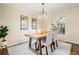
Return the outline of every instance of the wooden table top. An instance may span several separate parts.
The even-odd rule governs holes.
[[[37,38],[38,39],[44,37],[46,37],[47,36],[47,32],[38,32],[40,33],[36,32],[38,33],[29,34],[25,34],[25,36],[32,38]]]

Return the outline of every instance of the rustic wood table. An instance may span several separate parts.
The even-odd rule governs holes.
[[[39,54],[42,55],[41,42],[41,40],[44,40],[42,39],[47,37],[47,32],[41,32],[39,33],[27,34],[24,35],[30,38],[29,41],[29,48],[34,52],[39,55]],[[34,39],[38,40],[39,44],[38,42],[39,46],[39,52],[35,50],[35,49],[31,47],[32,38],[36,38]]]

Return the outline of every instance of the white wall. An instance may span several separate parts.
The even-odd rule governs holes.
[[[22,11],[18,10],[15,9],[10,7],[2,6],[0,9],[1,9],[0,14],[0,23],[1,21],[3,26],[4,25],[8,26],[9,29],[9,33],[7,37],[6,38],[8,42],[8,46],[16,44],[22,42],[28,41],[28,38],[27,38],[23,35],[29,32],[27,30],[23,31],[25,30],[20,30],[20,15],[22,15],[31,16],[26,13]],[[29,17],[29,21],[31,22],[31,17]],[[31,25],[29,22],[29,30],[31,26]]]
[[[53,17],[59,17],[64,16],[65,17],[66,25],[65,30],[66,28],[65,35],[65,39],[63,40],[70,42],[79,44],[79,8],[77,8],[75,9],[69,10],[62,12],[54,14]]]
[[[0,27],[2,23],[2,21],[1,17],[2,11],[1,7],[2,7],[0,4]]]
[[[0,21],[0,27],[1,25],[1,19]]]
[[[4,25],[8,26],[9,30],[9,33],[7,37],[6,38],[8,42],[9,47],[11,45],[12,45],[16,44],[20,42],[23,42],[28,41],[28,38],[25,37],[24,34],[31,32],[31,15],[27,14],[28,13],[20,10],[18,10],[14,8],[4,6],[0,6],[0,25],[2,22],[2,25]],[[79,17],[79,9],[75,9],[71,10],[68,10],[63,12],[57,13],[52,16],[52,20],[54,17],[58,17],[65,16],[66,26],[66,30],[65,39],[63,40],[75,43],[79,43],[79,35],[78,37],[79,33],[79,25],[78,27],[79,23],[79,19],[78,21]],[[29,17],[29,25],[28,23],[29,27],[28,25],[29,29],[30,30],[25,31],[27,30],[23,31],[25,30],[20,30],[20,15],[25,15]],[[38,31],[41,27],[42,29],[42,31],[46,31],[50,25],[50,22],[53,22],[49,20],[51,19],[45,19],[43,20],[39,20],[37,21],[38,25]],[[46,27],[43,27],[45,26],[46,24]],[[43,24],[44,26],[42,26]]]
[[[22,10],[19,10],[19,9],[15,9],[16,8],[8,7],[8,6],[0,5],[0,22],[2,22],[2,25],[6,26],[5,25],[8,26],[9,29],[9,32],[6,38],[7,41],[8,43],[8,46],[14,45],[14,44],[20,43],[20,42],[25,42],[25,41],[28,41],[29,38],[26,37],[24,36],[27,33],[34,31],[31,29],[32,26],[31,25],[32,22],[31,22],[31,18],[33,17],[31,15],[27,14],[28,13]],[[30,18],[28,19],[29,23],[28,23],[28,28],[29,30],[20,30],[20,15],[25,15],[28,16]],[[37,24],[38,26],[37,26],[38,30],[36,31],[41,30],[41,31],[46,31],[47,28],[47,26],[45,27],[45,25],[44,26],[42,26],[44,23],[47,24],[48,22],[46,23],[46,21],[45,20],[37,20]],[[41,27],[42,29],[40,29]],[[41,22],[41,21],[43,21]],[[44,22],[42,23],[42,22]],[[42,25],[41,25],[42,24]]]

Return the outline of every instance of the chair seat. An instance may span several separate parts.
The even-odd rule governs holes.
[[[46,44],[46,42],[41,41],[41,44],[45,46],[49,46],[49,44]]]

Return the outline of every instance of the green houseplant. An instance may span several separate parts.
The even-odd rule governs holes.
[[[8,34],[7,32],[10,30],[6,27],[8,26],[0,26],[0,39],[2,39],[2,42],[6,41],[5,38]]]

